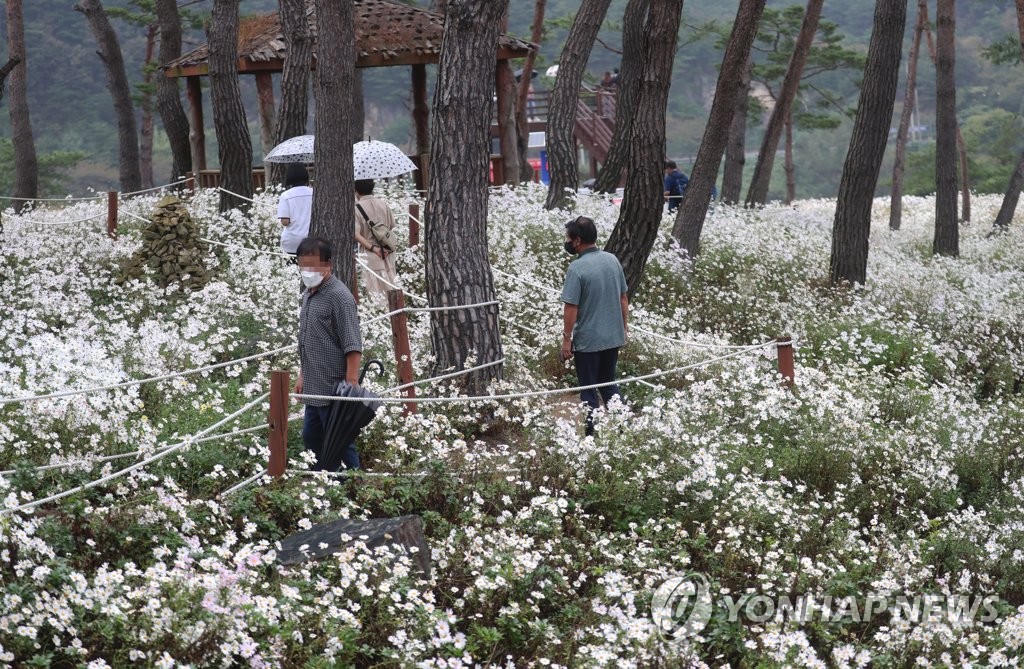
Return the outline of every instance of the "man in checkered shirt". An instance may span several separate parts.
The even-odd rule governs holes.
[[[306,237],[299,245],[296,252],[301,278],[307,289],[302,293],[298,342],[300,368],[296,389],[296,394],[334,395],[336,385],[343,380],[358,386],[362,346],[358,313],[354,297],[347,286],[331,272],[332,250],[329,241],[318,237]],[[321,469],[324,435],[332,403],[326,400],[305,400],[303,435],[305,448],[314,452],[319,460],[314,469]],[[357,469],[361,466],[354,442],[343,447],[342,461],[347,469]]]

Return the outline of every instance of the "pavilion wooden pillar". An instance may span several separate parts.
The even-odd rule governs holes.
[[[275,123],[275,107],[272,74],[268,72],[257,72],[255,76],[258,100],[258,110],[261,134],[261,140],[264,154],[269,153],[276,143],[274,135]],[[271,164],[264,162],[264,187],[270,186],[270,174]]]
[[[426,65],[421,63],[411,65],[413,104],[413,119],[415,128],[416,144],[416,151],[419,157],[420,168],[416,177],[417,187],[423,190],[428,189],[429,167],[429,149],[430,145],[429,132],[429,112]]]
[[[187,97],[190,109],[190,136],[193,170],[195,177],[196,187],[202,187],[199,171],[207,169],[201,84],[199,75],[186,76]]]

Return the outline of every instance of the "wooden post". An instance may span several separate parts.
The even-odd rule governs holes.
[[[412,114],[414,122],[416,141],[416,153],[421,154],[429,154],[429,103],[428,98],[426,64],[415,64],[411,66],[412,74],[413,108]]]
[[[187,96],[190,110],[190,140],[192,152],[193,172],[197,175],[207,168],[206,158],[202,95],[200,80],[198,75],[186,77]]]
[[[409,247],[418,246],[420,242],[420,209],[418,204],[413,203],[408,206],[409,219]]]
[[[112,191],[108,191],[107,196],[107,235],[112,239],[117,239],[117,229],[118,203],[117,192]]]
[[[275,109],[274,95],[271,72],[259,72],[255,74],[258,103],[258,110],[261,133],[261,140],[264,154],[269,153],[274,146]],[[264,189],[269,182],[271,169],[271,163],[264,163],[264,172],[265,176]]]
[[[290,384],[290,372],[282,370],[276,370],[271,373],[270,407],[268,415],[269,432],[269,450],[268,473],[277,478],[281,477],[285,472],[287,464],[288,399]]]
[[[413,372],[406,313],[402,311],[401,313],[393,314],[390,319],[393,337],[393,346],[400,385],[410,384],[413,380]],[[405,309],[404,294],[400,288],[387,291],[388,311],[393,312]],[[417,413],[417,403],[407,401],[404,405],[404,414]],[[402,391],[403,395],[408,398],[415,398],[415,387],[409,386]]]
[[[795,378],[794,363],[794,356],[791,337],[788,336],[776,337],[778,367],[780,374],[785,378],[787,387],[793,387]]]

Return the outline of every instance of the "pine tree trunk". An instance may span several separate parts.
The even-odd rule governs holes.
[[[1024,188],[1024,152],[1022,152],[1015,169],[1011,177],[999,211],[994,223],[995,229],[1003,231],[1008,230],[1017,207],[1022,188]]]
[[[786,117],[784,127],[785,134],[784,155],[784,169],[786,180],[786,192],[784,204],[789,205],[796,199],[795,188],[795,170],[793,146],[793,129],[792,114],[790,110]]]
[[[651,0],[629,0],[623,16],[622,33],[623,55],[621,63],[619,82],[616,93],[616,109],[614,130],[609,152],[596,179],[594,191],[610,193],[614,192],[620,183],[632,149],[629,138],[639,93],[646,49],[644,41],[646,19]]]
[[[365,132],[365,116],[363,76],[363,72],[361,68],[356,68],[354,71],[353,85],[351,91],[351,103],[352,107],[350,143],[353,144],[367,139]]]
[[[20,67],[13,68],[9,75],[9,114],[11,122],[15,172],[14,193],[14,207],[16,212],[21,212],[27,204],[26,199],[38,197],[38,164],[31,124],[27,96],[28,61],[25,46],[22,0],[6,0],[7,18],[8,54],[11,59],[20,59]]]
[[[20,58],[15,57],[13,58],[9,58],[7,63],[0,67],[0,101],[2,101],[5,83],[8,76],[13,69],[21,62]]]
[[[732,116],[736,106],[736,98],[744,93],[743,81],[745,68],[765,5],[765,0],[741,0],[722,62],[714,98],[705,131],[687,187],[678,209],[672,234],[690,258],[695,258],[699,251],[699,240],[727,139]]]
[[[1006,231],[1010,225],[1018,203],[1021,191],[1024,186],[1024,152],[1022,152],[1015,170],[1011,177],[999,211],[994,223],[996,230]],[[1024,59],[1024,0],[1015,0],[1019,36],[1022,53],[1022,59]]]
[[[356,290],[355,260],[354,175],[352,144],[355,106],[352,102],[352,91],[356,87],[354,17],[353,0],[316,0],[317,35],[335,35],[335,39],[319,41],[317,47],[317,65],[314,77],[316,101],[314,154],[316,167],[316,186],[313,191],[313,205],[310,235],[328,238],[333,248],[333,271],[352,291]]]
[[[251,198],[253,192],[252,183],[252,145],[240,92],[237,68],[237,45],[239,25],[239,0],[214,0],[212,15],[206,27],[209,46],[209,75],[214,123],[217,139],[221,178],[221,187],[246,198]],[[220,197],[220,211],[225,211],[236,208],[247,208],[248,201],[221,190]]]
[[[516,138],[520,162],[519,171],[520,181],[525,182],[532,180],[534,170],[528,158],[529,142],[528,107],[529,91],[536,59],[540,43],[543,38],[544,18],[546,7],[546,0],[535,0],[534,14],[531,26],[531,43],[538,45],[538,49],[531,50],[525,60],[522,70],[522,74],[518,87],[516,105]]]
[[[893,170],[889,228],[893,230],[899,230],[901,226],[903,186],[907,144],[913,112],[916,102],[916,82],[918,58],[922,36],[927,18],[927,0],[918,0],[917,19],[907,67],[907,87],[895,144],[895,156]]]
[[[615,227],[604,249],[617,256],[622,264],[630,294],[634,294],[641,282],[647,259],[656,239],[663,212],[663,188],[667,102],[682,6],[680,0],[651,0],[644,36],[644,66],[638,77],[640,82],[629,139],[630,151],[624,198]]]
[[[726,148],[721,199],[723,203],[732,204],[737,204],[741,196],[743,173],[746,161],[745,154],[745,142],[752,61],[748,59],[744,72],[742,86],[744,90],[737,98],[730,126]]]
[[[432,170],[427,199],[427,218],[444,224],[426,226],[426,282],[430,307],[440,307],[484,303],[496,300],[487,246],[489,136],[495,78],[495,56],[500,22],[509,0],[448,0],[432,116],[430,165]],[[432,313],[431,336],[436,370],[460,369],[502,359],[503,355],[499,329],[499,307],[493,305]],[[462,377],[468,394],[486,394],[488,383],[501,377],[500,364]]]
[[[816,34],[824,0],[808,0],[800,31],[798,35],[782,86],[766,128],[746,200],[746,206],[751,207],[765,204],[767,198],[775,154],[794,101],[798,93],[805,65]]]
[[[865,283],[872,203],[890,128],[899,76],[907,0],[876,0],[873,27],[852,135],[842,174],[837,201],[830,262],[830,279],[833,285],[843,282]]]
[[[279,0],[279,9],[286,46],[286,56],[280,82],[281,91],[275,131],[275,142],[280,143],[292,137],[307,134],[307,122],[309,110],[308,87],[312,61],[312,44],[307,17],[305,0]],[[276,162],[272,168],[269,183],[282,184],[286,164]]]
[[[963,210],[962,219],[966,221],[970,221],[970,201],[968,165],[966,155],[966,150],[958,122],[956,124],[956,144],[960,159],[960,177],[961,191],[963,202]],[[929,51],[932,63],[938,69],[938,57],[935,42],[932,35],[931,28],[927,21],[926,15],[925,33],[926,41]]]
[[[131,98],[131,92],[118,39],[100,0],[82,0],[73,7],[84,15],[97,43],[98,49],[97,53],[106,68],[108,89],[112,97],[118,130],[119,144],[119,164],[120,186],[122,192],[133,192],[141,189],[140,155],[138,140],[138,132],[134,109]]]
[[[956,93],[954,77],[955,55],[954,33],[955,29],[955,0],[938,0],[936,16],[937,38],[936,78],[936,214],[933,253],[939,255],[957,256],[959,252],[958,241],[957,200]]]
[[[178,79],[166,77],[162,72],[157,74],[157,108],[172,151],[172,169],[171,180],[176,181],[192,170],[192,163],[188,119],[181,102]],[[160,37],[159,56],[160,63],[166,63],[180,57],[182,45],[181,25],[177,7],[177,0],[156,0],[155,5]]]
[[[144,189],[152,188],[154,184],[153,165],[153,141],[154,129],[153,110],[151,86],[154,68],[157,64],[153,62],[156,38],[158,29],[157,25],[149,25],[147,29],[147,38],[142,91],[140,141],[140,170],[142,185]]]
[[[578,168],[575,148],[574,129],[580,85],[595,40],[610,4],[610,0],[583,0],[577,12],[560,57],[558,73],[549,103],[547,143],[550,183],[545,207],[549,209],[565,206],[569,199],[565,190],[575,191],[578,186]]]

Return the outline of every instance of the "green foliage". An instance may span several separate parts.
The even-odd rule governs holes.
[[[78,151],[55,151],[38,155],[39,183],[40,197],[58,197],[68,194],[63,189],[68,176],[68,172],[86,157],[85,153]],[[10,139],[0,138],[0,193],[11,193],[14,187],[15,169],[13,144]]]

